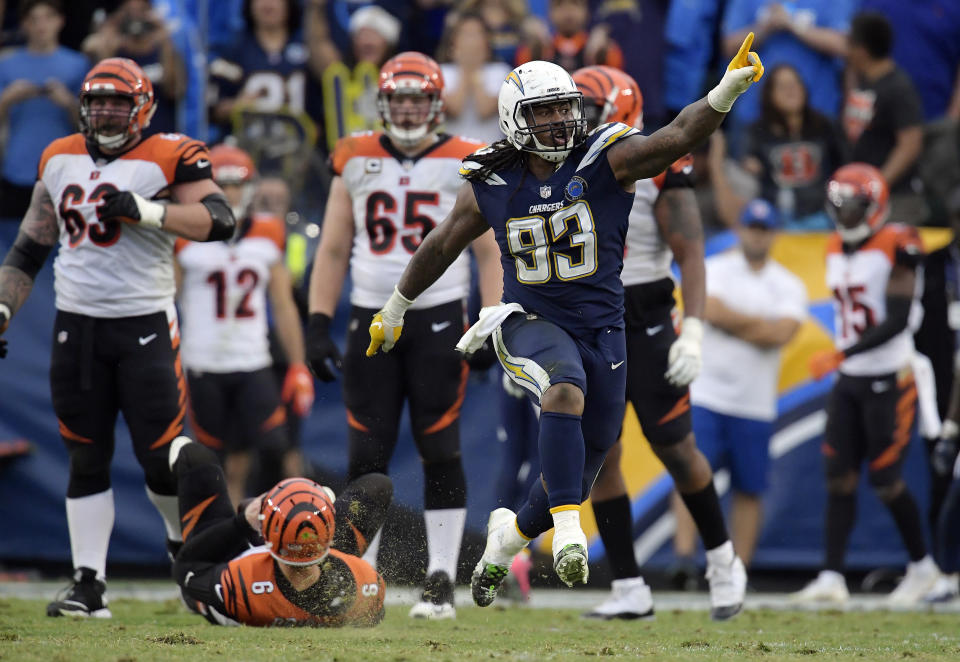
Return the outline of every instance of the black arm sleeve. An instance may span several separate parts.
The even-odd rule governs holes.
[[[205,241],[219,241],[229,239],[234,233],[236,225],[236,220],[228,203],[224,195],[218,193],[214,193],[204,197],[201,202],[209,211],[211,218],[211,226],[209,235]]]
[[[17,236],[13,245],[8,252],[3,262],[3,266],[16,268],[24,272],[32,281],[42,267],[52,248],[37,242],[21,231]]]
[[[848,357],[874,348],[886,342],[907,328],[909,315],[912,303],[912,298],[887,296],[886,301],[886,318],[881,324],[868,328],[861,336],[859,341],[848,349],[844,350],[844,354]]]

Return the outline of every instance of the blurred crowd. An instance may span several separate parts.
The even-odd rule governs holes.
[[[513,66],[532,59],[549,59],[572,71],[589,63],[620,67],[638,81],[644,97],[644,130],[650,133],[707,90],[749,30],[769,72],[760,90],[737,105],[719,133],[696,156],[701,208],[708,232],[734,226],[747,200],[760,196],[772,203],[791,230],[821,230],[830,227],[823,209],[825,179],[845,161],[864,161],[879,167],[893,191],[893,218],[918,225],[946,225],[948,196],[960,181],[956,126],[960,115],[960,6],[948,0],[802,0],[779,2],[759,0],[389,0],[374,3],[357,0],[0,0],[3,57],[0,61],[0,121],[5,130],[0,217],[17,219],[25,209],[40,152],[51,139],[73,130],[79,79],[90,63],[114,55],[132,58],[144,68],[157,90],[158,109],[150,131],[179,131],[213,142],[230,141],[251,153],[261,174],[282,176],[292,189],[292,231],[321,217],[329,178],[327,157],[340,136],[377,127],[376,82],[379,67],[396,51],[419,50],[441,61],[446,82],[446,130],[488,142],[498,139],[496,99],[501,81]]]

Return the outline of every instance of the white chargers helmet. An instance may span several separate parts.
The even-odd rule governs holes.
[[[582,95],[569,73],[558,65],[544,61],[532,61],[516,67],[505,79],[498,96],[500,127],[509,142],[519,150],[531,152],[550,162],[561,162],[586,138],[586,121],[583,114]],[[537,123],[533,111],[534,107],[543,104],[553,105],[560,101],[569,101],[569,113],[562,120]],[[548,138],[547,144],[541,138]]]

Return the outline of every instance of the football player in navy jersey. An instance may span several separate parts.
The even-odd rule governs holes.
[[[717,128],[738,96],[763,74],[759,56],[748,51],[754,36],[749,34],[718,85],[706,97],[685,108],[672,123],[647,138],[625,124],[603,124],[587,136],[581,95],[570,75],[555,64],[535,60],[514,69],[503,82],[498,100],[500,124],[507,138],[466,158],[460,171],[465,180],[449,218],[428,235],[409,262],[389,301],[371,320],[369,355],[390,350],[400,338],[405,310],[475,238],[492,226],[500,248],[504,273],[503,304],[482,309],[479,321],[463,337],[457,347],[469,355],[491,334],[502,367],[541,407],[539,442],[542,475],[517,513],[501,507],[489,515],[487,545],[471,577],[473,599],[480,607],[491,604],[513,558],[532,538],[553,527],[554,570],[568,586],[588,581],[587,540],[579,522],[580,503],[586,499],[608,449],[615,443],[624,414],[626,384],[623,287],[620,278],[625,240],[636,181],[658,175]],[[714,560],[714,573],[727,590],[713,597],[713,606],[739,611],[746,579],[743,566],[730,548],[726,558]]]

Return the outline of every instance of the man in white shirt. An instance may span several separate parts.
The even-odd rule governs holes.
[[[780,221],[773,207],[761,198],[749,202],[740,217],[740,247],[706,260],[706,299],[702,370],[691,386],[693,430],[701,450],[714,468],[729,467],[734,494],[730,519],[734,549],[746,565],[750,564],[761,522],[761,496],[765,489],[768,464],[768,446],[777,412],[777,388],[780,364],[780,348],[792,339],[807,316],[807,295],[802,281],[768,256]],[[678,556],[693,556],[695,543],[694,525],[678,498],[674,501],[677,523],[675,550]]]

